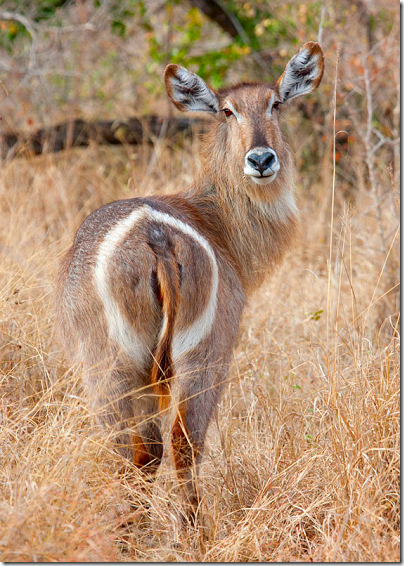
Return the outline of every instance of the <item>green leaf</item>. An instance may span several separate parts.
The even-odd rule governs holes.
[[[118,20],[114,20],[111,25],[112,32],[122,37],[124,36],[126,31],[126,27],[124,23],[123,22]]]

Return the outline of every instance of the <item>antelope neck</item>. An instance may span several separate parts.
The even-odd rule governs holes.
[[[260,274],[272,263],[277,263],[283,250],[288,247],[289,241],[295,229],[298,211],[291,190],[283,191],[276,200],[269,204],[252,201],[248,195],[238,191],[222,193],[211,183],[205,181],[204,188],[195,188],[184,196],[198,212],[223,249],[228,252],[237,268],[246,287],[250,287],[249,282],[255,287],[254,280],[260,278]]]

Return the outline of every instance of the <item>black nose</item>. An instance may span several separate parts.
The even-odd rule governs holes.
[[[265,170],[272,166],[276,158],[274,153],[266,152],[260,155],[254,153],[249,155],[247,159],[250,165],[255,169],[261,173],[261,176]]]

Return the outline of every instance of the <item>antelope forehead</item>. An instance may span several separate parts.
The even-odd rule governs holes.
[[[252,120],[256,120],[257,116],[261,115],[266,117],[272,115],[272,108],[275,101],[276,95],[274,91],[268,89],[268,90],[264,95],[261,89],[256,92],[250,92],[248,97],[244,96],[236,101],[227,97],[223,102],[223,107],[232,111],[238,122],[248,122]]]

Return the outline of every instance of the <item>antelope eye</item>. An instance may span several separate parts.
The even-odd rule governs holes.
[[[279,110],[279,107],[281,103],[280,101],[275,101],[272,106],[272,109],[277,110]]]
[[[233,113],[230,109],[226,108],[224,108],[223,111],[225,113],[226,117],[230,117]]]

